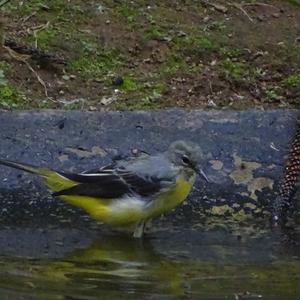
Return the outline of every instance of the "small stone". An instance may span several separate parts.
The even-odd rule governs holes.
[[[120,76],[116,76],[112,78],[112,85],[115,86],[121,86],[124,82],[123,78]]]
[[[107,105],[108,105],[116,101],[117,99],[117,97],[115,96],[108,97],[104,96],[100,101],[101,104],[106,106]]]
[[[103,78],[94,78],[93,80],[98,83],[103,83],[104,82]]]
[[[187,35],[184,31],[180,30],[177,34],[178,37],[185,37]]]
[[[103,149],[98,146],[93,146],[91,150],[91,151],[94,155],[98,155],[102,157],[106,156],[107,154],[107,152]]]
[[[68,155],[64,154],[58,157],[58,158],[60,162],[63,162],[69,160],[69,159]]]
[[[76,75],[73,75],[73,74],[69,76],[71,80],[72,80],[76,79]]]
[[[98,13],[103,14],[104,13],[106,8],[102,5],[100,3],[97,7],[97,9]]]
[[[132,150],[132,154],[134,155],[138,155],[139,154],[139,150],[135,148],[133,149]]]
[[[271,15],[275,18],[279,18],[280,16],[280,14],[278,13],[274,13]]]
[[[222,13],[227,13],[228,9],[228,8],[222,5],[218,4],[211,3],[210,5],[214,7],[213,8],[217,11],[221,12]]]
[[[110,24],[110,20],[106,20],[106,24],[109,25]]]
[[[70,76],[68,75],[63,75],[62,78],[66,81],[70,80]]]

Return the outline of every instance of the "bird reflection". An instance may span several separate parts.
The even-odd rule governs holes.
[[[139,241],[123,235],[117,235],[113,236],[111,234],[95,241],[87,249],[76,250],[68,255],[63,260],[50,262],[35,271],[39,280],[42,278],[63,284],[80,284],[81,288],[104,288],[112,291],[129,290],[149,291],[176,295],[183,295],[188,287],[185,283],[185,264],[174,260],[155,251],[150,240]]]

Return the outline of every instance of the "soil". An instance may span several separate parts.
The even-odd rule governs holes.
[[[228,108],[239,109],[256,108],[299,107],[300,83],[300,0],[244,1],[129,1],[110,0],[96,1],[68,1],[58,0],[50,1],[35,0],[31,1],[9,1],[1,7],[1,32],[3,41],[0,53],[0,109],[47,108],[96,110],[125,110],[156,109],[168,107],[201,108]]]

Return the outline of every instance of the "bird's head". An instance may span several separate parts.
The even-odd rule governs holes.
[[[208,179],[203,171],[199,166],[199,164],[203,158],[203,154],[200,148],[197,144],[191,142],[179,140],[172,143],[167,151],[167,154],[170,159],[175,165],[180,166],[194,170],[197,173],[204,177],[207,182],[209,180]]]

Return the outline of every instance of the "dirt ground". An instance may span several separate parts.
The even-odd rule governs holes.
[[[300,0],[196,1],[153,1],[138,0],[134,1],[106,0],[93,1],[34,0],[30,1],[0,1],[2,45],[0,51],[0,109],[47,108],[101,110],[117,110],[154,109],[168,107],[203,108],[230,108],[235,109],[289,107],[299,107],[300,89]]]

